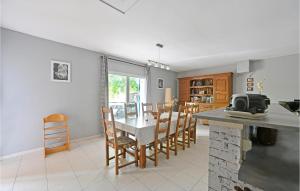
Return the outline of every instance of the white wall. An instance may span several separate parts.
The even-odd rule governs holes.
[[[3,119],[2,136],[3,140],[2,151],[2,155],[18,152],[39,147],[43,145],[43,117],[52,113],[64,113],[70,117],[69,124],[71,128],[71,138],[78,138],[98,134],[101,132],[99,118],[100,91],[99,84],[99,80],[100,69],[99,62],[100,54],[98,53],[74,47],[50,41],[34,37],[24,34],[4,29],[2,31],[3,78]],[[71,83],[59,83],[50,81],[50,63],[51,59],[66,61],[71,63]]]
[[[299,54],[293,55],[274,58],[267,59],[263,60],[253,61],[250,66],[250,71],[253,72],[254,82],[255,80],[254,93],[260,93],[256,85],[258,81],[264,81],[264,89],[263,94],[265,94],[272,100],[270,101],[275,103],[279,101],[287,100],[291,100],[299,98]],[[235,79],[236,87],[238,87],[237,92],[246,92],[246,80],[249,74],[238,74]]]
[[[176,80],[177,75],[178,74],[172,71],[163,70],[158,68],[153,68],[152,66],[151,71],[151,97],[150,102],[154,103],[155,104],[159,102],[162,103],[164,103],[165,99],[165,89],[158,89],[157,82],[158,78],[164,79],[164,87],[167,88],[171,88],[172,90],[172,96],[178,97],[177,96],[177,78]]]
[[[3,90],[3,107],[1,104],[1,111],[3,108],[1,133],[2,143],[0,156],[6,155],[43,146],[43,117],[52,113],[64,113],[70,117],[69,124],[71,128],[71,138],[78,138],[100,134],[102,131],[99,114],[100,106],[100,65],[99,67],[101,53],[95,52],[47,40],[35,37],[25,34],[1,28],[1,37],[2,57],[3,77],[1,91]],[[71,83],[59,83],[50,81],[50,63],[51,59],[66,61],[71,63]],[[176,73],[171,71],[156,69],[157,74],[152,75],[153,82],[157,76],[165,78],[166,84],[176,91]],[[141,67],[134,67],[119,63],[115,63],[110,69],[117,68],[119,72],[126,73],[142,73]],[[153,96],[153,101],[163,101],[164,97],[163,90],[159,90],[153,86],[151,91]]]
[[[265,79],[264,85],[265,89],[263,93],[267,95],[271,100],[273,102],[277,102],[280,100],[292,100],[299,97],[299,54],[294,54],[296,55],[291,55],[261,60],[251,61],[250,64],[250,72],[252,72],[255,82],[254,91],[248,93],[258,93],[258,90],[256,86],[257,82]],[[213,67],[204,69],[182,72],[178,72],[178,77],[192,76],[210,74],[228,72],[233,72],[233,93],[246,93],[246,79],[251,73],[236,74],[236,64],[232,64],[218,67]]]

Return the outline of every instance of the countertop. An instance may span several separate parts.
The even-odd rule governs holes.
[[[213,110],[194,114],[197,118],[226,122],[235,123],[247,125],[252,125],[265,127],[277,129],[288,130],[292,130],[299,131],[300,127],[299,126],[299,118],[296,114],[291,112],[280,105],[275,103],[272,104],[268,106],[268,114],[266,118],[262,119],[248,119],[232,117],[228,116],[224,111],[224,108],[222,109]]]
[[[270,104],[268,115],[265,119],[255,119],[257,120],[231,117],[226,114],[223,109],[214,110],[195,114],[196,117],[203,119],[226,122],[241,124],[246,128],[250,125],[277,129],[277,137],[276,144],[272,146],[268,146],[256,144],[252,144],[252,149],[246,153],[246,160],[242,161],[239,171],[239,179],[251,185],[261,188],[266,191],[298,191],[299,185],[299,116],[296,114],[291,112],[278,104]]]

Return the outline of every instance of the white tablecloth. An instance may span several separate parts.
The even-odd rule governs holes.
[[[155,129],[157,120],[152,117],[154,116],[150,115],[145,115],[143,118],[143,115],[140,115],[136,118],[127,118],[115,119],[115,122],[118,129],[134,134],[137,139],[139,145],[145,145],[150,143],[154,141]],[[172,114],[170,130],[170,134],[171,134],[175,133],[178,114],[177,112],[173,112]]]

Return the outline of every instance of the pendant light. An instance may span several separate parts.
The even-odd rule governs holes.
[[[156,47],[158,47],[158,61],[148,60],[148,66],[152,66],[158,68],[169,70],[170,70],[170,66],[167,65],[160,62],[160,51],[163,47],[164,46],[160,43],[158,43],[157,42]]]

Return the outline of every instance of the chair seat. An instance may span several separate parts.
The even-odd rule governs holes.
[[[195,129],[193,126],[192,128],[188,128],[184,131],[190,131],[188,130],[193,131],[195,130]]]
[[[119,136],[121,137],[117,137],[117,141],[119,146],[126,145],[130,145],[135,143],[136,141],[126,136]],[[110,139],[109,142],[114,143],[114,140],[112,139]]]

